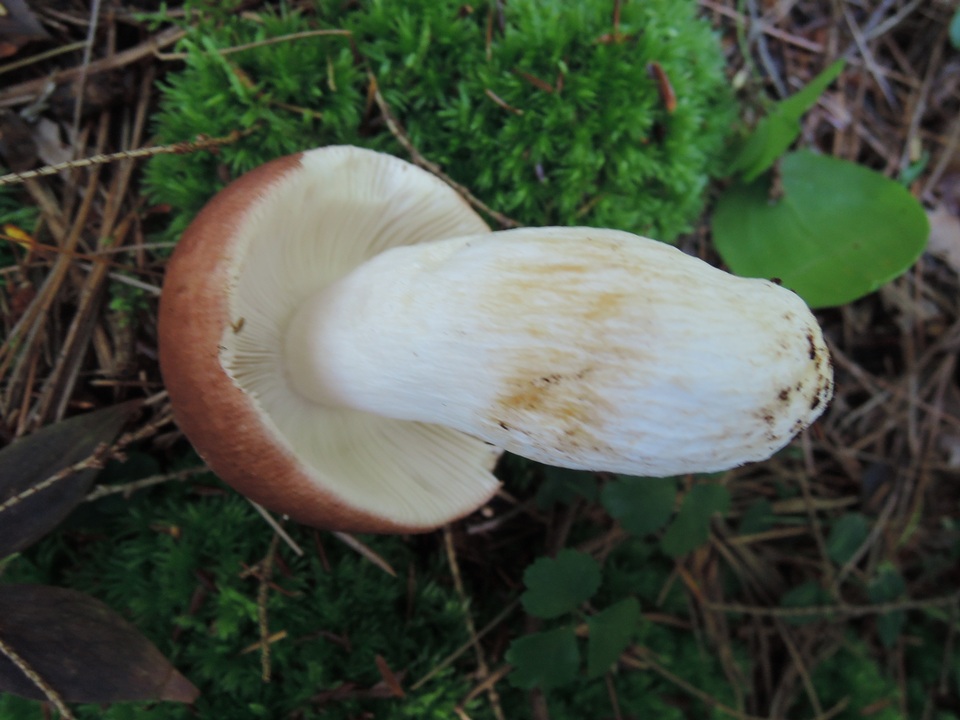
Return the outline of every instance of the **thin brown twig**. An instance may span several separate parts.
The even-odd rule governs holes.
[[[96,448],[93,453],[86,458],[62,469],[42,481],[23,490],[0,503],[0,514],[71,476],[77,473],[92,469],[101,469],[106,461],[115,451],[115,446],[104,443]]]
[[[75,720],[75,717],[67,706],[61,695],[33,668],[0,636],[0,653],[4,656],[26,676],[35,686],[43,692],[46,697],[56,708],[61,715],[61,720]]]
[[[258,619],[261,647],[261,676],[264,683],[271,682],[270,641],[270,636],[267,607],[269,592],[270,581],[272,574],[275,556],[278,550],[280,538],[280,533],[274,533],[271,538],[267,553],[260,565],[258,593],[257,599]]]
[[[277,520],[263,507],[248,498],[248,501],[274,531],[297,556],[304,556],[304,551],[289,534],[285,531]]]
[[[426,674],[410,687],[411,692],[417,690],[455,661],[465,652],[474,647],[477,642],[502,623],[520,605],[520,599],[516,598],[512,601],[499,613],[473,636],[443,659]]]
[[[167,145],[127,150],[106,154],[99,154],[89,157],[46,166],[32,170],[0,176],[0,186],[24,182],[29,179],[58,174],[62,171],[128,160],[147,158],[163,154],[186,154],[234,143],[256,131],[260,127],[256,124],[242,130],[235,130],[225,136],[213,138],[201,137],[193,141],[184,141]]]
[[[761,617],[789,618],[800,618],[845,619],[886,614],[899,611],[920,610],[950,606],[960,601],[960,590],[948,595],[916,600],[906,600],[860,605],[839,604],[798,607],[775,607],[755,606],[733,603],[721,603],[703,600],[701,605],[712,611]]]
[[[87,45],[87,41],[79,41],[62,45],[40,53],[0,66],[0,75],[34,64],[56,57],[63,54],[67,54],[83,48]]]
[[[651,670],[679,688],[700,700],[709,706],[739,720],[770,720],[740,711],[725,704],[711,695],[671,672],[648,656],[638,657],[627,652],[619,658],[627,666],[640,670]],[[844,699],[828,711],[818,715],[812,720],[829,720],[844,710],[848,704],[849,699]]]
[[[352,535],[346,532],[334,531],[332,535],[385,572],[393,577],[397,577],[396,571],[383,557]]]
[[[756,23],[759,31],[781,41],[817,54],[823,53],[825,49],[821,43],[814,42],[799,36],[791,34],[771,25],[760,18]],[[697,0],[701,6],[738,22],[745,24],[747,19],[740,13],[713,0]]]
[[[491,208],[473,195],[466,187],[450,178],[439,166],[425,158],[413,144],[403,128],[393,115],[380,90],[378,80],[372,73],[368,71],[368,78],[372,92],[373,99],[378,107],[389,130],[396,140],[409,154],[413,163],[425,169],[438,177],[451,187],[473,206],[493,218],[504,228],[520,227],[518,222]]]
[[[443,527],[444,543],[448,562],[456,591],[460,598],[462,610],[470,639],[475,653],[478,667],[478,676],[482,682],[490,676],[490,670],[484,653],[478,637],[460,571],[453,539],[453,534],[449,525]],[[497,720],[505,720],[499,696],[494,683],[486,689],[489,698],[492,711]]]
[[[303,31],[261,40],[240,45],[216,50],[217,55],[224,56],[252,49],[303,39],[322,36],[352,36],[351,31],[338,29],[320,29],[318,30]],[[162,61],[174,61],[187,59],[192,55],[188,52],[176,53],[167,53],[155,52],[156,57]]]
[[[134,492],[161,484],[173,481],[183,481],[196,475],[210,472],[206,466],[198,466],[171,473],[154,475],[135,481],[117,485],[99,485],[86,496],[85,501],[90,502],[115,494],[123,494],[125,498],[129,498]]]
[[[804,657],[796,643],[790,630],[780,618],[773,618],[773,622],[792,662],[791,670],[799,676],[805,692],[817,717],[822,717],[824,713],[818,692]]]
[[[139,45],[106,58],[91,62],[86,68],[87,78],[94,74],[124,67],[150,56],[162,48],[173,44],[184,37],[188,32],[184,29],[176,27],[165,29]],[[0,96],[0,107],[9,107],[32,102],[51,84],[59,84],[79,77],[84,68],[80,66],[53,73],[49,76],[31,80],[4,89]]]

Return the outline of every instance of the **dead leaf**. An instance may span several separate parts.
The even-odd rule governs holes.
[[[73,148],[61,139],[60,126],[55,122],[47,118],[41,117],[37,121],[34,131],[34,140],[39,158],[44,164],[55,165],[67,162],[73,159]]]
[[[375,656],[375,663],[385,685],[391,692],[394,697],[401,698],[405,695],[397,675],[392,670],[387,663],[384,657],[379,654]]]
[[[96,468],[84,469],[51,483],[46,482],[62,471],[90,457],[100,444],[111,443],[124,425],[140,407],[140,400],[134,400],[61,421],[15,441],[0,451],[0,558],[19,551],[35,542],[59,524],[86,496],[98,472]]]
[[[940,207],[927,213],[930,226],[930,234],[927,249],[934,256],[942,260],[955,272],[960,274],[960,218],[943,207]]]
[[[28,122],[11,110],[0,110],[0,154],[9,170],[16,172],[22,172],[33,169],[38,163],[37,149],[33,137],[33,131]]]
[[[160,651],[131,624],[100,601],[74,590],[38,585],[0,585],[0,638],[35,672],[67,702],[108,703],[124,701],[161,700],[192,703],[200,692],[166,660]],[[46,696],[12,661],[0,653],[0,691],[42,701]]]
[[[31,11],[24,0],[0,0],[0,58],[12,56],[23,46],[31,41],[36,40],[48,39],[50,36]]]

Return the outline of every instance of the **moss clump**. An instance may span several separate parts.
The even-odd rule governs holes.
[[[148,183],[155,200],[174,206],[177,231],[219,186],[217,163],[234,175],[280,154],[321,144],[350,143],[400,153],[398,145],[382,126],[366,122],[367,64],[377,78],[385,98],[419,150],[490,205],[524,224],[596,225],[618,228],[669,240],[690,226],[702,208],[703,191],[715,168],[734,116],[733,96],[724,77],[722,52],[709,26],[697,18],[693,0],[649,0],[623,3],[618,35],[614,35],[609,1],[558,3],[548,0],[518,0],[506,4],[502,20],[489,2],[468,7],[457,0],[413,0],[400,4],[374,0],[347,11],[339,0],[318,0],[313,14],[262,17],[259,23],[231,16],[216,24],[201,24],[181,45],[188,54],[184,71],[168,76],[155,125],[163,141],[186,140],[198,134],[219,135],[259,123],[259,130],[245,141],[222,150],[216,160],[206,155],[157,158],[148,169]],[[354,37],[313,37],[219,56],[216,50],[317,27],[347,29]],[[650,64],[658,63],[676,95],[676,108],[668,109]]]
[[[256,567],[269,548],[272,531],[241,496],[207,487],[201,496],[187,488],[171,485],[124,500],[114,497],[81,508],[60,530],[7,565],[2,582],[41,582],[72,587],[98,597],[134,623],[203,693],[193,707],[170,703],[120,703],[109,707],[77,706],[77,718],[116,720],[133,717],[167,720],[194,718],[328,718],[332,720],[372,716],[389,720],[408,718],[446,720],[469,691],[469,682],[453,667],[405,698],[370,697],[364,692],[381,682],[375,658],[380,654],[408,688],[467,638],[461,606],[454,591],[437,581],[449,575],[439,551],[416,552],[415,544],[394,537],[363,539],[398,571],[395,579],[327,535],[317,536],[305,527],[288,528],[306,553],[300,558],[281,543],[267,606],[270,631],[287,633],[271,645],[273,681],[261,682],[260,652],[246,650],[259,641],[257,598],[259,583],[246,569]],[[0,694],[0,718],[41,719],[40,704]],[[317,538],[323,543],[325,558],[318,551]]]

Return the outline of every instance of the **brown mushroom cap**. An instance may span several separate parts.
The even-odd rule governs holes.
[[[302,399],[287,388],[264,390],[252,377],[253,391],[236,362],[235,340],[246,341],[273,321],[282,327],[300,300],[387,247],[485,232],[488,227],[446,184],[396,158],[350,147],[329,147],[276,159],[240,177],[212,199],[184,233],[168,266],[159,315],[160,366],[179,426],[216,474],[252,500],[307,524],[338,530],[378,532],[423,531],[473,511],[494,493],[499,485],[490,471],[500,452],[479,440],[439,426],[386,419],[348,410],[304,408]],[[297,278],[269,278],[265,284],[291,292],[273,310],[271,293],[245,279],[262,269],[275,274],[290,268]],[[274,419],[264,412],[265,405],[277,405],[278,392],[302,404],[292,420]],[[268,328],[248,355],[277,355]],[[237,316],[237,292],[246,292],[259,317]],[[271,357],[265,367],[281,367],[280,359]],[[391,483],[381,481],[385,471]]]

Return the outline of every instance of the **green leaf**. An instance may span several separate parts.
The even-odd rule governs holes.
[[[668,527],[661,541],[661,547],[668,556],[677,557],[690,552],[707,541],[709,537],[709,526],[711,518],[715,513],[726,513],[730,508],[730,495],[726,488],[717,484],[699,484],[693,486],[684,498],[681,508],[672,524]]]
[[[800,121],[804,113],[814,106],[818,99],[826,89],[839,75],[845,64],[845,60],[837,60],[810,82],[807,86],[792,96],[776,104],[768,116],[762,119],[749,137],[744,142],[731,167],[731,172],[740,174],[745,182],[750,183],[772,166],[775,161],[794,143],[801,131]]]
[[[816,583],[812,582],[806,582],[791,589],[784,594],[781,599],[781,606],[785,608],[805,608],[828,605],[833,601],[828,592]],[[824,619],[826,615],[812,614],[814,615],[800,615],[787,618],[787,622],[794,625],[802,625]]]
[[[960,49],[960,8],[955,13],[951,21],[949,28],[949,35],[952,46],[957,49]]]
[[[513,665],[514,669],[509,677],[512,684],[517,687],[527,689],[538,687],[544,690],[561,686],[573,681],[576,677],[580,662],[580,656],[573,627],[562,627],[553,630],[524,636],[512,642],[505,655],[507,662]]]
[[[640,478],[622,477],[605,486],[601,494],[601,501],[611,516],[619,521],[624,529],[639,536],[647,535],[658,530],[665,525],[673,514],[677,490],[674,478]]]
[[[45,427],[30,435],[15,441],[0,452],[0,557],[15,553],[29,546],[55,527],[84,499],[98,472],[95,468],[79,471],[50,484],[43,484],[61,471],[88,458],[102,443],[111,443],[124,425],[141,405],[140,400],[135,400],[81,415]]]
[[[868,597],[872,603],[884,603],[897,601],[903,596],[906,590],[906,584],[902,576],[894,566],[888,563],[880,567],[877,574],[871,581],[867,589]],[[895,646],[901,634],[906,617],[905,613],[901,609],[879,615],[876,620],[878,634],[884,646],[889,649]]]
[[[573,610],[594,594],[600,585],[601,573],[599,564],[589,555],[574,550],[566,549],[559,552],[555,558],[541,558],[528,567],[524,574],[524,582],[527,588],[521,599],[524,608],[531,615],[545,619],[557,617]]]
[[[750,535],[763,532],[767,530],[773,525],[774,517],[772,506],[770,502],[763,497],[750,504],[744,512],[740,522],[739,533],[741,536]]]
[[[587,669],[589,677],[595,678],[607,671],[629,644],[640,620],[640,605],[636,598],[628,597],[594,615],[588,620],[589,636],[587,655]]]
[[[537,505],[540,509],[547,509],[555,503],[559,503],[568,505],[578,498],[583,498],[589,502],[593,502],[597,495],[597,481],[594,473],[560,468],[544,467],[544,480],[537,491],[536,497]]]
[[[867,538],[869,533],[869,522],[865,516],[859,513],[848,513],[839,518],[832,527],[826,544],[827,555],[839,566],[849,561]]]
[[[108,703],[137,700],[164,700],[192,703],[200,692],[169,664],[157,648],[132,625],[100,601],[74,590],[38,585],[0,585],[0,638],[68,702]],[[0,690],[36,700],[45,700],[45,694],[7,658],[0,652]]]
[[[929,223],[922,207],[904,186],[860,165],[800,150],[785,156],[780,166],[783,197],[771,202],[769,177],[750,184],[735,183],[721,197],[714,215],[713,234],[717,251],[736,275],[780,279],[783,285],[797,292],[812,308],[842,305],[868,294],[907,270],[923,252],[929,233]]]

